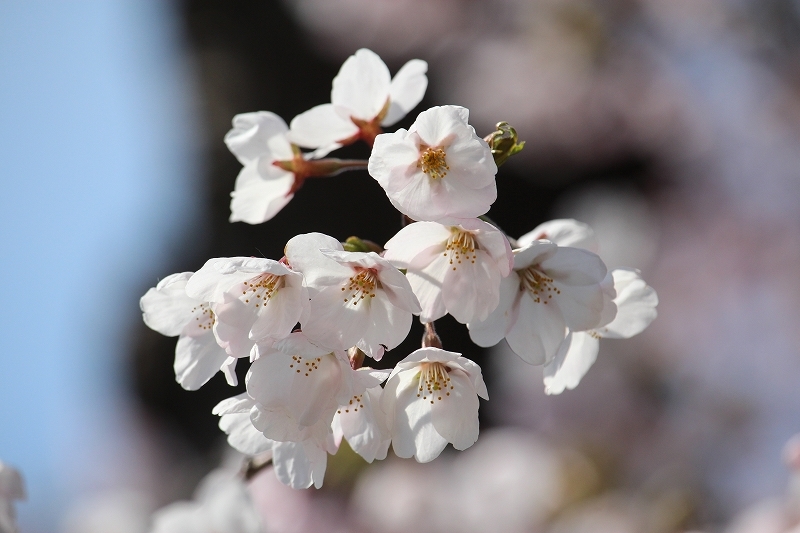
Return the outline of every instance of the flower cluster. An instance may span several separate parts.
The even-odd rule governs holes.
[[[367,461],[385,458],[390,444],[397,456],[425,462],[435,459],[449,443],[461,451],[477,441],[479,398],[489,398],[478,364],[443,348],[433,323],[448,313],[467,327],[473,342],[486,348],[504,339],[525,362],[544,366],[545,389],[552,395],[576,386],[596,358],[600,337],[626,338],[641,332],[655,318],[656,294],[633,269],[609,271],[594,249],[591,229],[573,220],[556,220],[540,226],[519,239],[511,239],[484,217],[497,197],[496,166],[523,147],[506,124],[483,140],[468,123],[468,109],[444,105],[421,112],[408,130],[382,133],[420,103],[427,85],[425,61],[411,60],[392,78],[377,54],[363,48],[348,59],[334,80],[330,103],[318,106],[292,119],[290,127],[269,111],[237,115],[224,141],[243,165],[232,196],[230,220],[259,223],[270,219],[291,200],[305,180],[366,167],[406,223],[384,246],[352,237],[344,242],[322,233],[300,234],[287,241],[281,258],[230,257],[209,259],[198,271],[169,275],[140,299],[145,323],[166,336],[178,336],[175,358],[175,378],[185,389],[196,390],[221,370],[231,385],[237,385],[236,365],[242,358],[249,362],[245,392],[222,401],[213,409],[233,448],[271,463],[279,480],[293,487],[322,486],[328,455],[335,453],[343,439]],[[364,366],[367,357],[377,361],[407,338],[414,314],[427,327],[423,345],[387,372]],[[325,158],[330,151],[359,140],[373,146],[368,162]]]

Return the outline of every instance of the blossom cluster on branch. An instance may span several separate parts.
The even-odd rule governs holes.
[[[333,82],[331,101],[296,116],[289,125],[270,111],[237,115],[224,141],[243,166],[232,193],[231,220],[257,224],[271,219],[293,198],[307,179],[333,176],[343,171],[366,168],[404,219],[404,226],[384,246],[354,237],[342,241],[322,233],[299,234],[288,241],[281,258],[230,257],[209,259],[198,271],[169,275],[140,299],[145,324],[164,335],[178,337],[174,367],[177,380],[184,389],[197,390],[220,370],[231,385],[237,385],[236,365],[242,358],[250,363],[244,393],[221,401],[213,411],[233,448],[272,463],[278,479],[294,488],[321,487],[329,454],[335,454],[343,438],[366,461],[385,458],[390,444],[397,456],[425,462],[435,459],[449,443],[461,451],[477,441],[479,398],[489,398],[478,364],[444,348],[433,323],[448,313],[466,326],[473,342],[486,348],[504,340],[527,363],[544,366],[544,386],[551,395],[575,387],[596,359],[600,338],[626,338],[641,332],[656,316],[657,295],[634,269],[609,270],[598,255],[592,229],[572,219],[545,223],[514,240],[484,217],[497,198],[496,167],[522,148],[513,129],[505,123],[484,139],[469,124],[469,110],[456,106],[433,107],[420,113],[410,128],[384,134],[383,129],[399,121],[422,100],[427,84],[425,61],[410,60],[393,78],[377,54],[363,48],[346,60]],[[366,357],[378,361],[407,337],[415,314],[427,328],[422,347],[401,360],[390,372],[365,367]],[[327,158],[331,151],[360,140],[373,147],[368,162]]]

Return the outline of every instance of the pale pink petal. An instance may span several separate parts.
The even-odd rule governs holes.
[[[404,117],[410,111],[417,106],[424,96],[428,83],[426,74],[428,66],[426,61],[416,59],[412,59],[405,64],[395,75],[391,82],[389,90],[390,108],[382,123],[383,126],[391,126]]]

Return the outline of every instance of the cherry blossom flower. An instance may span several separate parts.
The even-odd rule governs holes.
[[[456,106],[441,106],[421,112],[409,130],[402,129],[377,136],[368,164],[368,173],[382,186],[393,205],[400,211],[414,220],[441,221],[446,218],[473,218],[485,214],[498,196],[494,177],[497,169],[488,144],[478,136],[468,122],[469,110]]]
[[[288,128],[283,119],[270,112],[261,111],[236,115],[233,120],[233,128],[225,135],[225,143],[231,151],[244,166],[237,177],[234,190],[232,194],[230,222],[242,221],[251,224],[258,224],[271,219],[291,200],[302,182],[293,172],[274,163],[283,161],[292,162],[298,154],[293,148],[287,136]]]
[[[646,284],[642,279],[639,271],[631,269],[615,269],[607,274],[607,281],[612,281],[616,295],[613,299],[617,312],[615,318],[607,325],[592,330],[570,332],[559,348],[556,357],[544,367],[544,384],[546,394],[560,394],[565,389],[574,389],[595,361],[599,350],[599,339],[604,338],[613,338],[618,339],[629,338],[642,332],[657,316],[658,297],[654,289]]]
[[[23,480],[18,470],[0,461],[0,532],[5,533],[17,533],[16,512],[14,506],[14,500],[26,500],[26,493]]]
[[[190,279],[186,286],[187,294],[197,299],[215,303],[216,320],[213,330],[219,344],[233,360],[229,364],[232,369],[237,358],[248,357],[256,341],[268,339],[278,340],[288,336],[299,321],[308,304],[308,293],[303,284],[303,276],[277,261],[262,258],[235,257],[210,259]]]
[[[333,442],[332,434],[322,421],[315,424],[313,430],[305,432],[305,438],[299,442],[280,442],[269,439],[253,425],[252,418],[258,418],[262,409],[246,392],[237,396],[221,401],[212,412],[220,416],[219,426],[228,436],[228,442],[236,450],[247,455],[259,455],[263,460],[271,455],[276,477],[284,484],[296,489],[307,488],[313,484],[318,488],[322,486],[327,463],[327,454],[336,452],[338,445]]]
[[[427,87],[427,62],[417,59],[407,62],[392,79],[386,66],[377,54],[367,49],[360,49],[346,60],[334,80],[331,95],[331,103],[317,106],[295,117],[291,122],[290,139],[296,144],[303,147],[316,149],[315,156],[322,156],[339,147],[362,139],[371,145],[376,136],[382,132],[381,126],[390,126],[400,120],[421,101]]]
[[[215,533],[219,532],[252,533],[259,533],[263,531],[260,518],[253,505],[244,482],[233,471],[217,470],[212,472],[202,481],[192,502],[176,502],[161,509],[153,515],[153,527],[150,533]]]
[[[375,360],[382,358],[384,350],[394,348],[402,342],[410,330],[412,315],[420,313],[419,303],[406,277],[395,267],[374,252],[345,252],[340,242],[324,234],[312,233],[295,236],[286,244],[285,253],[291,267],[304,275],[310,298],[310,310],[308,316],[301,319],[302,330],[312,342],[344,351],[355,345]]]
[[[221,401],[213,409],[211,414],[220,415],[219,427],[228,436],[227,440],[230,446],[241,453],[251,456],[265,454],[272,451],[275,441],[267,438],[252,425],[250,413],[255,407],[255,402],[246,392]]]
[[[416,350],[398,364],[392,372],[383,391],[381,405],[388,418],[394,452],[398,457],[407,458],[414,456],[418,462],[428,462],[436,458],[449,442],[459,451],[470,447],[478,438],[479,427],[478,420],[479,397],[489,400],[479,365],[457,354],[436,348],[429,347]]]
[[[380,404],[383,388],[379,385],[388,378],[389,371],[374,370],[365,367],[357,370],[355,378],[357,385],[352,396],[345,405],[340,405],[333,419],[332,426],[335,441],[338,447],[344,437],[352,449],[368,462],[372,462],[376,459],[381,460],[386,458],[391,437],[386,416]]]
[[[255,426],[268,438],[280,441],[303,441],[306,430],[321,421],[329,428],[335,412],[339,405],[346,403],[354,394],[352,370],[345,351],[332,351],[312,345],[300,331],[270,347],[260,344],[255,346],[256,357],[248,372],[246,380],[248,395],[257,402],[261,414],[252,417]]]
[[[514,252],[514,272],[501,281],[499,305],[485,321],[469,322],[470,337],[477,345],[486,347],[494,345],[505,337],[512,350],[528,363],[538,365],[550,362],[567,334],[567,329],[578,331],[593,329],[611,321],[616,312],[609,289],[601,285],[607,273],[607,267],[596,254],[579,248],[561,247],[551,242],[537,240]]]
[[[216,322],[216,315],[212,304],[206,301],[188,296],[186,292],[187,283],[193,274],[192,271],[170,275],[159,282],[157,286],[149,290],[140,300],[144,323],[165,336],[180,336],[175,351],[174,368],[177,382],[186,390],[197,390],[214,376],[219,369],[227,370],[229,362],[225,350],[218,345],[213,332],[213,328]],[[226,375],[230,384],[236,384],[229,371]]]
[[[386,251],[384,257],[399,268],[407,269],[407,278],[422,307],[421,322],[431,322],[449,313],[461,323],[484,320],[498,306],[500,279],[509,275],[513,264],[513,254],[507,239],[502,232],[490,224],[478,219],[465,219],[454,225],[444,225],[434,222],[417,222],[406,226],[385,244]]]

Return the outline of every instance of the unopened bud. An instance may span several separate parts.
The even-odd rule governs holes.
[[[383,248],[373,241],[365,240],[355,236],[351,236],[346,241],[342,243],[344,250],[350,252],[374,252],[378,254],[383,253]]]
[[[348,350],[348,356],[350,363],[350,365],[353,370],[357,370],[363,366],[364,359],[366,354],[361,350],[357,347],[353,347]]]
[[[499,122],[496,126],[497,130],[483,139],[488,143],[497,166],[501,166],[509,157],[519,152],[524,148],[525,142],[519,142],[516,130],[506,122]]]

